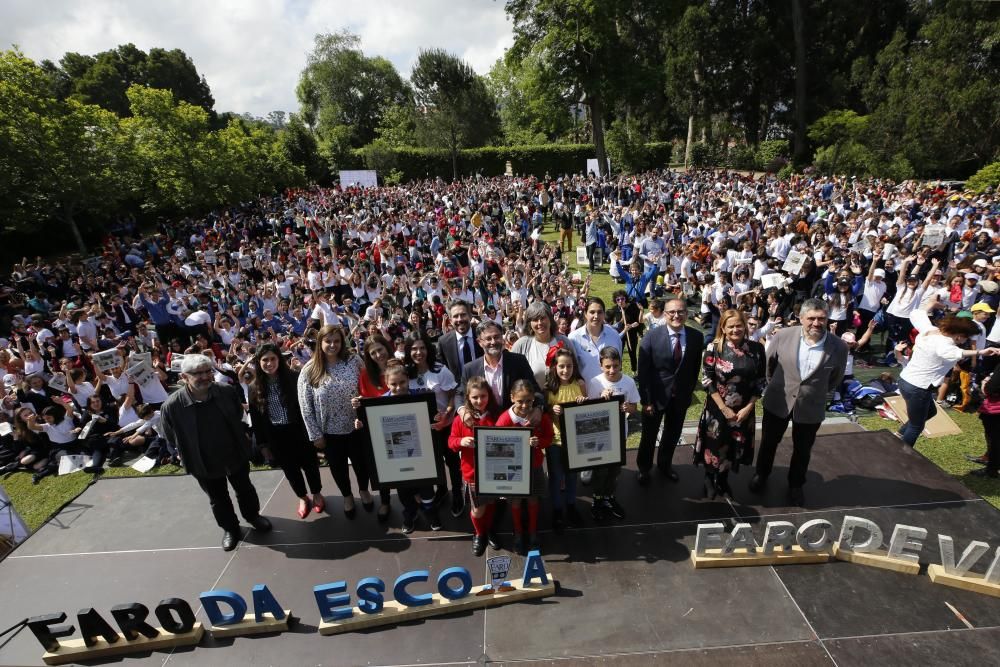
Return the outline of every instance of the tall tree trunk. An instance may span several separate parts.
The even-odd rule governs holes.
[[[694,125],[695,117],[693,113],[689,115],[688,122],[687,141],[685,150],[684,165],[686,171],[689,168],[691,160],[692,147],[694,140]]]
[[[453,182],[458,181],[457,167],[458,145],[458,138],[453,126],[451,133],[451,141],[450,141],[453,172]]]
[[[74,217],[72,204],[63,204],[61,208],[63,220],[70,229],[75,240],[80,254],[86,254],[87,249],[77,224]]]
[[[592,132],[598,164],[598,176],[606,176],[608,169],[604,136],[603,115],[603,101],[600,94],[596,94],[592,96],[588,96],[591,116]]]
[[[802,164],[806,156],[806,116],[807,74],[804,18],[801,0],[791,0],[792,8],[792,23],[794,43],[795,79],[794,123],[793,144],[793,159],[795,163]]]

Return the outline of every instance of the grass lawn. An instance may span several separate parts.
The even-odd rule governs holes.
[[[981,424],[976,416],[949,411],[949,415],[963,429],[963,434],[932,439],[922,438],[917,445],[917,450],[949,474],[957,478],[969,488],[1000,509],[1000,481],[974,477],[967,474],[976,467],[964,458],[966,454],[979,456],[985,449],[985,441]],[[30,531],[36,530],[62,507],[84,491],[93,480],[92,476],[81,472],[61,477],[47,477],[37,485],[32,485],[30,474],[16,473],[0,481]],[[591,294],[602,297],[610,306],[612,293],[618,288],[604,267],[594,274],[591,281]],[[898,424],[884,420],[876,415],[861,417],[860,424],[868,430],[895,429]],[[686,417],[687,421],[695,421],[700,417],[706,393],[698,389]],[[105,477],[133,477],[144,475],[128,467],[106,469]],[[146,475],[183,474],[183,469],[168,465],[155,469]],[[859,379],[866,381],[886,369],[875,368],[857,373]],[[558,244],[558,234],[550,223],[549,229],[542,237],[546,241]],[[628,448],[637,448],[640,434],[634,427],[628,438]],[[634,375],[627,354],[623,360],[625,373]],[[576,266],[574,253],[567,258],[571,266]],[[585,274],[587,269],[583,267],[576,267]]]

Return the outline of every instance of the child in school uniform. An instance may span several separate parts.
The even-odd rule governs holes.
[[[493,531],[493,521],[496,502],[480,499],[475,489],[475,451],[474,428],[467,425],[461,415],[456,415],[453,421],[448,443],[450,449],[460,454],[463,483],[463,492],[470,509],[470,516],[474,531],[472,549],[475,556],[482,556],[488,543],[492,549],[499,549],[499,544]],[[484,377],[472,377],[467,381],[464,394],[466,410],[471,411],[475,426],[493,426],[493,398],[489,385]]]
[[[572,348],[560,345],[550,348],[546,360],[547,370],[545,384],[547,395],[547,406],[552,418],[554,429],[553,446],[546,451],[546,456],[549,478],[549,489],[553,511],[552,525],[554,530],[559,531],[565,526],[567,519],[572,528],[581,525],[581,519],[576,508],[577,474],[569,471],[566,449],[561,441],[561,435],[557,426],[557,421],[562,413],[562,403],[583,402],[587,398],[586,383],[582,377]]]
[[[602,372],[588,382],[588,399],[608,399],[620,395],[624,397],[622,409],[626,416],[635,412],[640,398],[635,381],[622,373],[621,354],[614,348],[609,346],[602,350],[599,357]],[[621,468],[620,465],[594,469],[592,478],[593,500],[592,515],[595,520],[604,520],[610,517],[620,520],[624,519],[625,512],[614,496]]]
[[[530,473],[532,477],[533,495],[527,498],[519,498],[514,500],[511,505],[514,533],[514,551],[523,555],[529,550],[538,548],[537,528],[539,507],[539,500],[545,493],[547,482],[542,466],[544,458],[543,451],[551,445],[553,438],[553,430],[551,418],[547,414],[543,414],[538,425],[534,427],[530,440],[531,452]],[[512,386],[510,392],[512,406],[498,417],[496,427],[529,427],[535,401],[534,387],[525,380],[516,380]],[[526,504],[528,525],[524,524],[523,508]]]

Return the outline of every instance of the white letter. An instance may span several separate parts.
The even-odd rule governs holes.
[[[832,541],[833,526],[829,521],[821,519],[814,519],[803,524],[799,529],[796,536],[797,541],[800,547],[806,551],[823,551]],[[806,536],[807,532],[819,526],[823,531],[817,540],[810,542]]]
[[[748,554],[756,554],[757,547],[750,523],[738,523],[731,534],[727,539],[723,551],[723,555],[729,555],[733,553],[736,548],[746,548]]]
[[[954,545],[952,537],[946,535],[938,534],[941,564],[946,573],[958,576],[965,576],[971,568],[989,549],[989,545],[981,541],[972,541],[965,549],[958,564],[955,564]]]
[[[914,562],[919,562],[919,558],[918,554],[906,552],[910,550],[920,551],[927,536],[927,530],[923,528],[897,524],[894,529],[887,554],[891,558],[897,558]]]
[[[839,539],[839,548],[846,551],[865,552],[873,552],[880,549],[883,538],[882,531],[875,523],[867,519],[847,515],[844,519]],[[868,538],[865,542],[856,541],[855,533],[859,529],[868,532]]]
[[[712,523],[708,524],[699,524],[697,528],[695,548],[695,554],[699,556],[705,555],[708,548],[719,549],[723,547],[722,537],[725,533],[724,523]]]
[[[785,521],[775,521],[766,523],[764,535],[763,552],[768,555],[772,554],[776,546],[780,546],[783,551],[791,551],[794,543],[795,527],[791,522]]]

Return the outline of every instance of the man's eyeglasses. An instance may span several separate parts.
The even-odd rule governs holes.
[[[683,316],[687,314],[687,310],[667,310],[669,311],[664,311],[666,315],[674,317]]]

